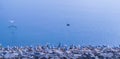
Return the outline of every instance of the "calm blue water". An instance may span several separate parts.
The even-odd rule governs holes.
[[[48,42],[53,44],[57,44],[60,42],[64,44],[71,44],[90,45],[88,44],[95,45],[119,45],[120,41],[120,23],[119,25],[120,19],[120,13],[119,0],[114,0],[116,1],[110,0],[86,0],[43,0],[0,0],[0,43],[5,46],[10,45],[30,45],[45,44]],[[8,27],[10,25],[9,21],[10,19],[14,19],[15,20],[15,24],[17,27],[16,34],[15,32],[14,39],[11,35],[10,30]],[[68,28],[66,25],[68,22],[70,25]]]

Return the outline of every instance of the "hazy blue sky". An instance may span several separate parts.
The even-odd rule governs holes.
[[[120,42],[120,0],[0,0],[0,43],[4,45],[13,44],[9,41],[11,40],[17,43],[17,45],[28,45],[35,44],[33,45],[40,44],[44,44],[47,42],[55,44],[61,42],[65,44],[72,44],[90,45],[88,44],[97,45],[103,45],[101,44],[110,45],[118,45]],[[16,26],[18,27],[15,40],[10,39],[10,32],[8,28],[10,19],[14,19],[16,22]],[[66,24],[69,23],[72,25],[69,27],[67,27]]]

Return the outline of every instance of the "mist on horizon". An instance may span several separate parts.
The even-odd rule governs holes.
[[[12,0],[0,0],[0,43],[5,46],[12,44],[13,45],[30,45],[45,44],[48,42],[53,44],[57,44],[61,42],[61,43],[66,44],[71,44],[90,45],[119,45],[120,39],[120,23],[119,25],[120,19],[120,10],[119,3],[120,1],[118,0],[112,1],[114,0],[88,0],[59,0],[61,1],[55,0]],[[15,20],[15,24],[17,27],[17,29],[15,35],[15,39],[11,39],[10,29],[7,27],[11,24],[10,23],[9,21],[12,19]],[[15,42],[16,43],[11,43],[11,40]],[[70,26],[66,26],[66,24],[70,24]]]

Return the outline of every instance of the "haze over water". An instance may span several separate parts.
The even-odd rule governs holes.
[[[52,44],[57,44],[60,42],[64,44],[71,44],[90,45],[119,45],[120,41],[120,7],[119,0],[76,0],[0,0],[0,42],[3,46],[12,45],[30,45],[45,44],[48,42]],[[14,39],[11,39],[10,29],[7,27],[10,25],[9,20],[10,20],[13,19],[15,20],[15,25],[17,26],[17,30]],[[70,24],[70,27],[66,26],[66,24]],[[11,43],[11,40],[15,42],[16,43]]]

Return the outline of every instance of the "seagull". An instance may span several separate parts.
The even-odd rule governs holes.
[[[70,24],[66,24],[66,26],[70,26]]]
[[[14,20],[10,20],[11,25],[12,24],[16,22]]]
[[[18,28],[14,25],[15,21],[16,20],[10,20],[9,23],[10,21],[11,25],[7,27],[10,28]]]

